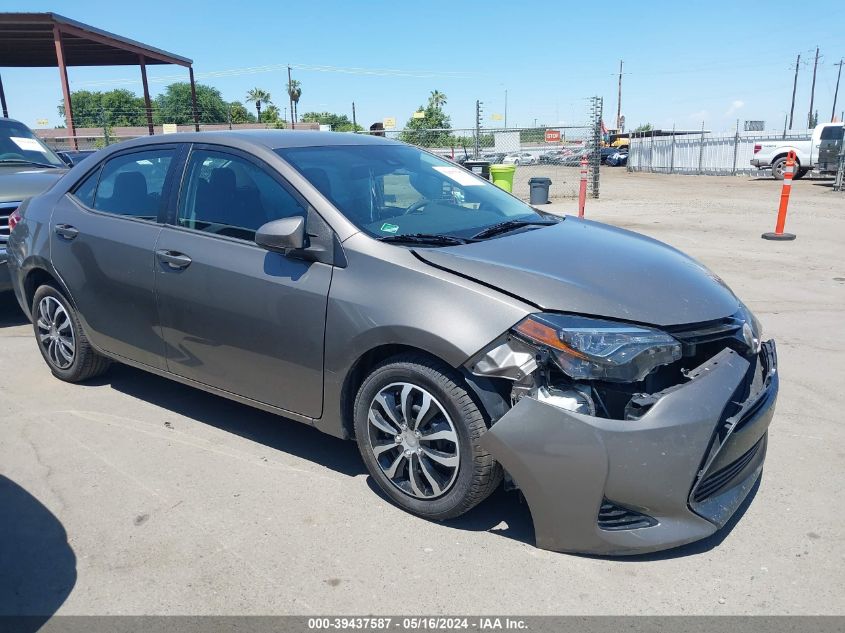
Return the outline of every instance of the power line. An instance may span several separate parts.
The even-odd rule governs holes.
[[[326,65],[296,64],[274,64],[262,66],[235,68],[197,73],[195,78],[202,79],[228,77],[275,72],[285,72],[289,68],[304,71],[388,77],[465,79],[481,75],[481,73],[465,71],[404,70],[400,69],[353,67],[345,67]],[[81,87],[130,85],[138,83],[139,79],[135,78],[121,78],[117,79],[76,82],[75,85]],[[167,75],[148,79],[152,83],[165,83],[177,80],[184,80],[183,75]]]

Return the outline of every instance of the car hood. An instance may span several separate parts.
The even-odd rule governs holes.
[[[40,168],[0,165],[0,202],[20,201],[41,193],[48,189],[60,179],[69,170],[61,168]]]
[[[565,221],[553,226],[522,232],[471,244],[435,249],[417,249],[416,253],[424,261],[516,296],[545,310],[575,313],[663,326],[697,323],[718,319],[734,314],[739,308],[739,301],[723,281],[701,264],[672,247],[642,235],[607,225],[568,217]]]

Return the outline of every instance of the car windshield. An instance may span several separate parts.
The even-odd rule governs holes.
[[[0,120],[0,163],[34,163],[54,167],[65,167],[64,162],[26,127],[22,124],[14,121],[6,121]]]
[[[549,218],[475,174],[453,163],[408,145],[343,145],[276,149],[277,153],[293,166],[351,221],[363,231],[374,237],[413,235],[443,235],[469,239],[488,227],[512,220],[547,222]]]

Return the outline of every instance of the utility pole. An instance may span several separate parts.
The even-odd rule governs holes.
[[[290,103],[291,121],[291,129],[294,129],[295,122],[293,101],[291,93],[292,81],[291,76],[291,67],[288,65],[287,69],[288,73],[288,91]]]
[[[842,68],[844,60],[841,58],[839,63],[833,65],[839,66],[835,91],[834,95],[832,111],[831,118],[832,123],[835,119],[835,112],[837,101]]]
[[[789,117],[789,129],[791,130],[793,126],[793,122],[795,102],[797,83],[798,73],[801,55],[799,54],[796,60],[792,98],[791,107]]]
[[[621,132],[621,109],[622,87],[622,78],[623,60],[620,60],[619,68],[618,81],[618,92],[617,111],[616,124],[617,132]]]
[[[354,100],[352,103],[352,112],[353,132],[357,134],[356,106]]]
[[[476,100],[476,118],[475,141],[475,147],[474,158],[477,159],[480,155],[480,137],[482,121],[482,102]]]
[[[816,79],[816,74],[819,55],[819,47],[817,46],[815,55],[815,59],[813,73],[810,104],[808,116],[808,127],[815,127],[811,125],[812,121],[813,114],[814,96],[815,87]]]
[[[504,128],[507,129],[507,120],[508,98],[508,91],[509,90],[505,89],[505,94],[504,115]]]

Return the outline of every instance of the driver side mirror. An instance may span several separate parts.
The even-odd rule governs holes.
[[[285,254],[289,251],[302,249],[305,245],[305,219],[299,215],[269,222],[261,226],[256,232],[254,242],[265,249]]]

